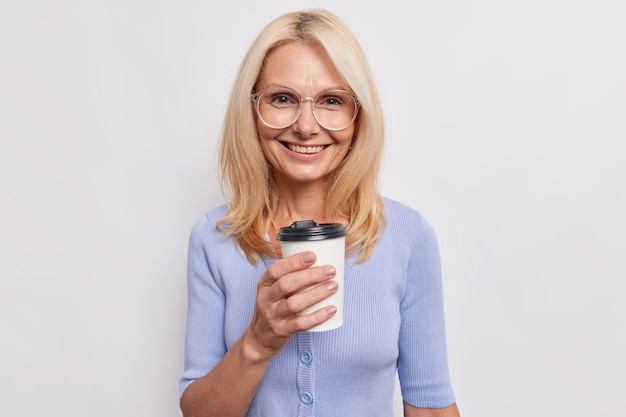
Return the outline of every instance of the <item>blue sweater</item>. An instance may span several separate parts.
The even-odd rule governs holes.
[[[451,405],[454,401],[447,365],[440,261],[436,237],[431,227],[419,213],[390,199],[384,199],[388,223],[371,258],[363,263],[356,263],[357,254],[350,255],[345,262],[345,287],[344,324],[339,329],[323,332],[304,332],[296,334],[272,361],[248,412],[247,417],[292,417],[297,416],[340,417],[392,417],[393,411],[392,402],[396,370],[399,375],[403,400],[417,407],[439,408]],[[216,222],[226,214],[226,206],[221,206],[208,213],[197,222],[191,231],[188,262],[188,310],[185,355],[185,369],[180,381],[180,394],[196,379],[208,373],[240,337],[251,321],[255,300],[257,282],[269,264],[276,260],[259,261],[256,265],[249,263],[232,238],[227,238],[215,229]]]

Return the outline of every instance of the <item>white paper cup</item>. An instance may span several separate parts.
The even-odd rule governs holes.
[[[308,330],[314,332],[332,330],[343,325],[344,283],[345,238],[347,231],[341,224],[335,223],[318,224],[311,220],[295,221],[291,226],[280,229],[277,238],[280,242],[283,258],[304,251],[313,251],[317,258],[315,265],[332,265],[336,270],[336,275],[333,279],[338,283],[338,290],[334,294],[305,310],[300,314],[308,314],[326,306],[333,305],[337,308],[336,314],[326,321]],[[304,291],[311,289],[307,287]]]

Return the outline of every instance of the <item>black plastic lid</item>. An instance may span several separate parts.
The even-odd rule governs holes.
[[[319,224],[312,220],[301,220],[293,223],[288,227],[281,227],[277,236],[277,240],[282,241],[310,241],[332,239],[342,237],[347,235],[347,231],[341,223],[327,223]]]

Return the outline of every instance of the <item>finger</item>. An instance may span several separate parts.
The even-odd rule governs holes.
[[[286,316],[293,316],[301,314],[304,311],[317,303],[326,299],[330,296],[338,291],[338,282],[333,280],[329,280],[304,291],[294,294],[284,300],[284,301],[279,304],[282,309],[279,314]]]
[[[322,308],[310,314],[305,315],[297,316],[290,320],[288,325],[293,333],[309,330],[313,327],[325,322],[335,315],[337,312],[337,308],[331,305]]]
[[[310,267],[306,269],[293,272],[286,275],[277,280],[272,286],[267,288],[267,296],[270,301],[278,301],[289,297],[295,293],[299,292],[328,280],[332,278],[336,275],[336,271],[334,267],[330,265],[324,265],[322,266]]]
[[[307,268],[314,264],[316,260],[315,253],[308,251],[303,252],[278,260],[268,267],[261,280],[261,284],[265,286],[271,286],[279,279],[285,275],[300,270]]]

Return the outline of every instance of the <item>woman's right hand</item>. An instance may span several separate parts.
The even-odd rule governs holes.
[[[280,351],[295,333],[309,329],[327,320],[335,314],[337,310],[334,306],[328,306],[306,315],[299,315],[301,312],[336,292],[338,288],[337,282],[331,279],[337,274],[335,268],[330,265],[326,265],[311,267],[315,262],[315,253],[306,251],[273,262],[260,279],[257,285],[257,295],[255,309],[251,323],[244,335],[258,360],[269,360]],[[301,290],[316,285],[316,287],[303,292]]]

